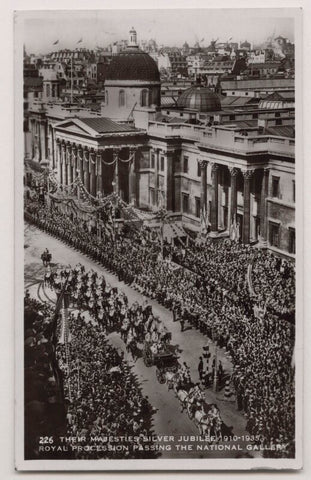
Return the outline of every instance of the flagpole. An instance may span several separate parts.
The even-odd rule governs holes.
[[[73,51],[71,54],[71,106],[73,103]]]

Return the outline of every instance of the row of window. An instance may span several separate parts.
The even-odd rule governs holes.
[[[272,190],[271,188],[272,197],[276,198],[280,198],[281,197],[280,192],[280,177],[274,176],[272,176]],[[189,172],[189,157],[187,156],[183,156],[183,160],[182,171],[183,173],[188,174]],[[292,183],[292,201],[294,202],[296,201],[295,196],[295,180],[293,180]],[[200,177],[201,175],[201,169],[199,163],[197,163],[197,176]]]
[[[276,248],[280,248],[280,227],[279,223],[269,222],[269,241],[270,245],[276,247]],[[292,254],[296,254],[296,250],[295,229],[293,228],[289,228],[288,239],[288,252]]]
[[[190,212],[189,205],[189,194],[183,193],[182,194],[182,212],[187,214]],[[198,218],[200,218],[201,212],[201,204],[200,197],[195,197],[195,216]],[[209,211],[211,208],[211,202],[209,202]]]
[[[145,89],[141,91],[140,98],[140,106],[149,106],[150,104],[150,94],[149,90]],[[119,107],[122,107],[126,106],[126,93],[123,89],[119,91]],[[105,94],[105,100],[107,106],[109,102],[109,100],[108,91],[106,91]]]
[[[272,222],[269,222],[269,241],[270,245],[279,248],[280,246],[280,224]],[[293,228],[289,228],[288,243],[288,252],[292,254],[296,254],[295,229]],[[186,214],[190,213],[189,194],[182,193],[182,212]],[[195,216],[200,219],[201,211],[200,197],[195,197]],[[155,190],[154,188],[150,188],[150,205],[156,205]],[[164,192],[158,189],[158,199],[162,196],[164,199]],[[208,209],[210,217],[211,211],[211,202],[209,202]]]
[[[280,185],[280,177],[274,176],[272,176],[272,183],[271,194],[273,198],[281,198]],[[295,196],[295,180],[293,180],[292,183],[292,201],[294,202],[296,201]]]
[[[159,158],[157,158],[157,170],[164,172],[164,158],[162,155],[159,160]],[[155,160],[156,162],[155,154],[151,154],[151,162],[150,167],[151,169],[155,169]]]

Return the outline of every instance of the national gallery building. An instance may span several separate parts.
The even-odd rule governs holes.
[[[273,102],[249,103],[247,108],[225,108],[222,104],[223,97],[204,85],[199,83],[183,91],[175,102],[161,104],[161,86],[159,70],[155,61],[137,47],[136,32],[132,28],[128,48],[112,58],[105,81],[105,100],[99,113],[76,105],[62,103],[58,96],[58,80],[55,74],[43,80],[43,90],[41,98],[32,102],[28,110],[28,131],[25,135],[25,157],[47,165],[56,170],[60,184],[70,185],[78,175],[89,193],[94,196],[107,195],[114,191],[126,202],[147,212],[164,205],[174,221],[190,232],[200,233],[203,214],[211,237],[228,237],[234,224],[240,241],[259,245],[294,259],[295,249],[295,107],[275,107]]]

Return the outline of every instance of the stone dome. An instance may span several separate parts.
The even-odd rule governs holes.
[[[122,80],[154,82],[160,82],[160,76],[157,64],[152,58],[151,56],[141,50],[137,47],[129,47],[121,52],[113,58],[107,70],[106,79],[107,81],[116,80]]]
[[[217,94],[212,91],[209,88],[198,85],[200,86],[193,86],[184,91],[180,96],[177,101],[177,106],[179,107],[196,110],[200,112],[210,112],[217,111],[221,110],[221,103],[219,98]]]

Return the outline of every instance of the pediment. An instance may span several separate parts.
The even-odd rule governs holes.
[[[57,123],[53,128],[65,130],[69,133],[73,133],[83,135],[97,136],[97,132],[91,128],[86,125],[78,119],[68,119]]]

